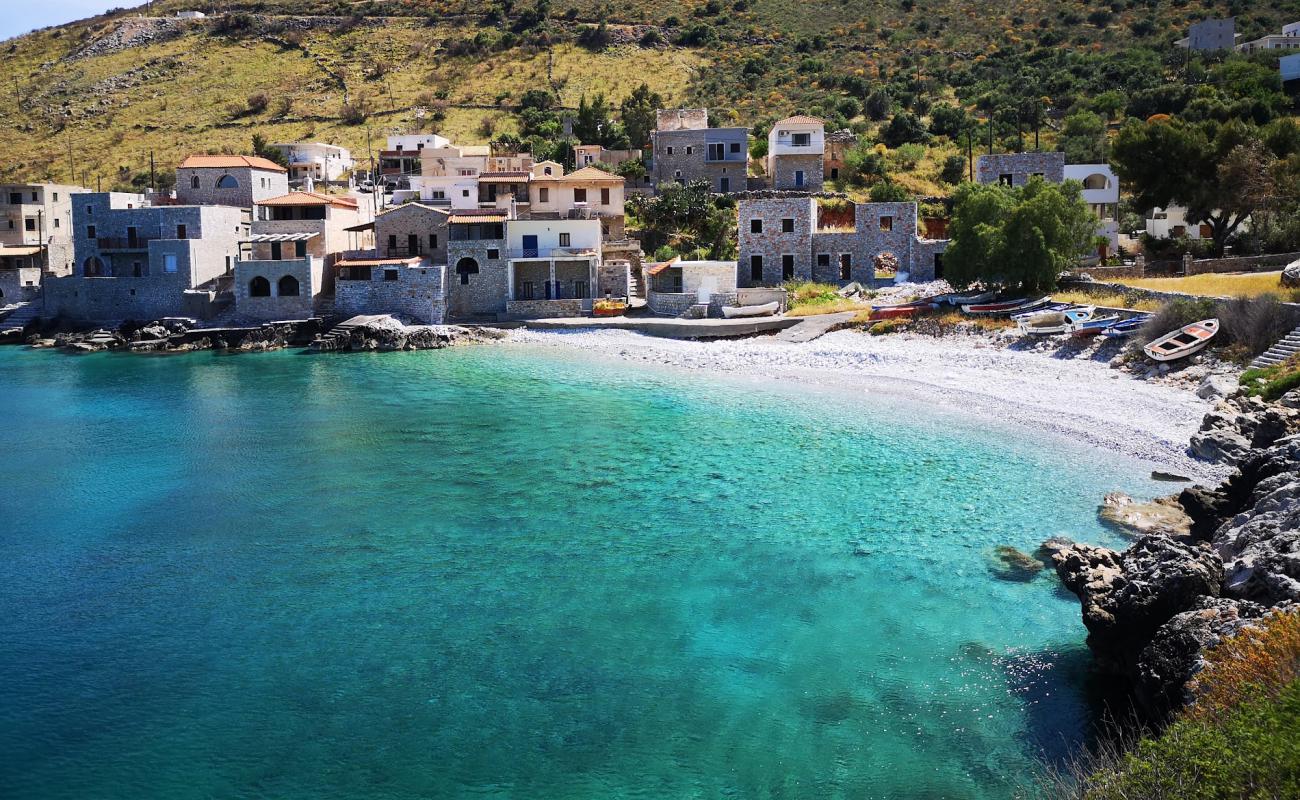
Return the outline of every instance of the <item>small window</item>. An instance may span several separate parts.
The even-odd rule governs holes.
[[[92,239],[97,238],[97,231],[96,226],[90,225],[92,226],[87,226],[86,233],[87,238]]]
[[[729,146],[730,153],[740,153],[740,144],[737,142],[731,142]]]
[[[176,239],[183,240],[187,239],[187,226],[183,224],[178,224],[176,227]]]
[[[750,229],[751,233],[763,233],[763,220],[760,218],[754,218],[750,220]]]
[[[383,279],[386,281],[397,281],[399,277],[397,269],[385,269]]]
[[[693,154],[693,146],[687,146],[685,149],[685,154],[689,156]]]
[[[666,148],[666,154],[669,155],[673,155],[674,153],[674,149],[671,145]]]
[[[277,284],[277,295],[283,297],[295,297],[300,295],[300,285],[298,280],[292,275],[286,275],[281,277]]]
[[[889,215],[879,217],[879,230],[885,232],[892,231],[893,217]]]
[[[469,192],[467,189],[463,189],[462,192],[462,197],[467,197],[469,196]]]
[[[817,266],[822,267],[828,267],[830,264],[830,254],[826,253],[820,253],[816,255],[817,262]]]
[[[763,257],[760,255],[751,255],[750,260],[751,281],[760,283],[763,279]]]
[[[17,192],[11,192],[9,195],[9,200],[10,204],[14,205],[18,205],[22,204],[21,193]]]
[[[794,233],[794,218],[782,218],[782,233]]]
[[[840,259],[840,279],[846,281],[850,280],[851,278],[852,259],[850,254],[841,254]]]
[[[799,147],[805,147],[810,146],[811,140],[811,134],[806,132],[802,133],[794,133],[791,138],[792,142],[792,146]]]
[[[553,168],[549,166],[544,167],[543,174],[550,177],[553,173]]]
[[[544,203],[549,203],[549,188],[539,188],[539,202]]]
[[[93,216],[93,210],[94,206],[89,204],[85,206],[85,212],[87,216]]]
[[[25,221],[25,229],[28,231],[36,231],[36,220],[28,217]]]
[[[569,247],[571,242],[571,234],[567,232],[561,232],[559,235],[559,247]]]
[[[56,229],[61,228],[60,219],[56,217],[53,220],[53,227]]]
[[[432,234],[428,234],[428,245],[430,249],[436,249],[438,246],[438,238],[437,234]]]
[[[487,250],[487,258],[491,260],[500,259],[500,253],[499,249],[493,248]]]
[[[793,255],[786,254],[782,256],[782,279],[785,281],[793,280],[795,275],[795,260]]]
[[[224,175],[216,182],[216,188],[221,189],[234,189],[240,187],[237,179],[230,175]]]
[[[600,201],[601,205],[610,205],[610,190],[607,188],[602,188],[600,191]]]
[[[1010,186],[1013,184],[1013,175],[1009,173],[1004,173],[999,175],[999,183],[1003,185]]]
[[[132,273],[133,277],[142,277],[142,265],[140,261],[132,261]]]
[[[36,190],[31,191],[31,201],[34,203],[38,201],[38,194]]]
[[[262,276],[256,276],[249,281],[249,297],[271,297],[271,285],[268,279]]]
[[[164,272],[169,273],[175,273],[178,271],[177,258],[176,254],[164,254]]]
[[[53,192],[55,193],[52,193],[53,202],[58,202],[59,200],[59,195],[57,192]]]
[[[191,189],[200,189],[200,178],[196,175],[192,175],[190,181]]]
[[[587,203],[587,190],[584,188],[575,188],[573,192],[574,194],[574,203]]]

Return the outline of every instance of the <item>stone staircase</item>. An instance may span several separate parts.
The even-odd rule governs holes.
[[[0,334],[11,335],[20,335],[25,328],[41,316],[42,308],[40,303],[29,301],[24,301],[0,308]]]
[[[1270,349],[1256,358],[1251,364],[1251,368],[1260,368],[1279,364],[1300,353],[1300,326],[1273,345]]]
[[[629,279],[628,290],[629,298],[644,298],[642,286],[642,280],[639,271],[632,268],[629,272]]]
[[[310,344],[310,349],[322,351],[330,351],[338,349],[340,340],[349,340],[353,329],[370,321],[380,318],[385,315],[357,315],[337,324],[321,337]]]

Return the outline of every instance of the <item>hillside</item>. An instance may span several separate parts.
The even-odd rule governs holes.
[[[790,112],[808,112],[869,132],[897,112],[909,109],[924,118],[935,103],[978,104],[981,95],[1041,95],[1053,101],[1045,111],[1049,129],[1068,107],[1059,97],[1112,85],[1132,91],[1163,81],[1182,61],[1169,45],[1194,19],[1238,10],[1238,30],[1248,36],[1277,29],[1285,19],[1300,18],[1300,0],[1251,5],[1131,0],[1100,9],[1081,2],[1049,4],[1021,0],[996,7],[962,0],[781,2],[777,0],[710,0],[688,4],[574,1],[568,4],[321,0],[230,0],[217,4],[228,13],[199,21],[164,19],[179,10],[210,5],[189,0],[158,0],[150,20],[126,10],[28,35],[1,45],[10,84],[0,97],[0,142],[6,154],[0,179],[47,178],[122,186],[147,172],[151,149],[161,169],[193,150],[247,149],[254,131],[271,141],[313,139],[336,142],[364,155],[368,133],[377,147],[388,133],[435,129],[459,141],[476,142],[518,130],[514,106],[529,89],[551,89],[562,107],[575,107],[581,97],[603,92],[616,103],[644,81],[668,103],[708,105],[716,118],[735,124],[761,125]],[[933,192],[941,155],[958,149],[941,145],[898,182],[916,193]],[[1146,47],[1146,60],[1113,70],[1117,52]],[[873,107],[873,93],[884,86],[890,99],[883,114]],[[1015,127],[999,122],[998,136],[1012,137]]]

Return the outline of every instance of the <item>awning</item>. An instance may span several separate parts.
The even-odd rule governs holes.
[[[361,224],[344,228],[345,232],[362,232],[369,231],[374,229],[374,221],[370,222],[364,223]]]
[[[668,268],[676,265],[680,262],[680,257],[675,257],[667,261],[654,264],[645,269],[646,273],[652,276],[659,274]]]
[[[421,263],[420,257],[412,257],[410,258],[394,258],[346,259],[337,261],[334,266],[343,268],[350,267],[398,266],[412,266]]]
[[[245,243],[288,242],[292,242],[307,241],[321,234],[318,232],[310,232],[308,233],[261,234],[253,234],[246,239],[242,240]]]
[[[42,252],[43,248],[39,246],[19,246],[15,247],[5,246],[0,246],[0,257],[20,257],[36,255]]]
[[[506,222],[509,219],[508,214],[504,212],[488,214],[466,214],[461,212],[453,211],[448,221],[453,224],[496,223]]]

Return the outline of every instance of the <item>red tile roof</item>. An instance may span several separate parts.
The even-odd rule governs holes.
[[[786,124],[812,124],[825,125],[822,119],[806,115],[795,115],[774,123],[774,127]]]
[[[254,156],[232,155],[190,155],[178,167],[182,169],[199,168],[249,168],[282,172],[287,172],[286,168],[264,158]]]
[[[351,197],[325,194],[316,192],[291,192],[291,193],[257,202],[255,205],[281,207],[316,206],[330,205],[354,210],[358,208],[357,200]]]

